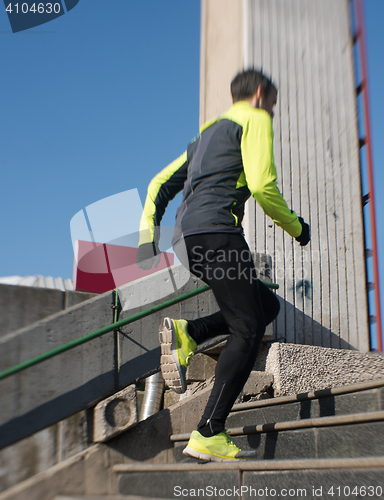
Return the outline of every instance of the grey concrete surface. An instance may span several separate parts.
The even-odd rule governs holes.
[[[122,496],[118,495],[98,496],[91,496],[93,497],[87,496],[68,496],[58,495],[60,496],[56,496],[54,500],[147,500],[143,497],[141,497],[126,495]]]
[[[26,327],[44,318],[82,302],[96,295],[89,293],[32,287],[0,284],[0,336],[13,332],[21,328]]]
[[[259,459],[284,459],[325,458],[344,458],[384,456],[384,422],[375,422],[362,424],[345,425],[330,427],[305,429],[275,432],[270,432],[263,434],[255,434],[246,436],[232,437],[236,445],[245,450],[256,450]]]
[[[150,317],[141,322],[131,325],[131,329],[124,329],[117,340],[114,333],[109,333],[84,345],[55,357],[0,382],[0,402],[2,409],[0,420],[0,444],[1,448],[57,422],[103,399],[159,366],[160,349],[156,332],[158,328],[159,317],[155,320]],[[0,338],[0,366],[4,369],[31,358],[112,323],[111,293],[107,292],[36,323],[31,328],[24,328]],[[143,293],[149,282],[155,286],[162,276],[155,275],[141,284]],[[120,345],[120,358],[116,359],[117,341]],[[149,306],[144,297],[141,310]],[[136,284],[130,284],[125,287],[134,289]],[[127,310],[124,315],[130,315],[133,311]]]
[[[59,495],[53,500],[152,500],[154,496],[149,497],[126,495],[121,496],[121,495],[96,496],[65,496]],[[157,499],[160,500],[168,500],[166,499]]]
[[[384,356],[376,353],[361,353],[357,351],[302,345],[274,343],[270,348],[266,360],[265,371],[274,375],[274,390],[275,396],[279,396],[304,393],[309,391],[354,384],[377,379],[384,379]]]
[[[213,376],[215,372],[217,361],[211,357],[201,353],[202,354],[197,354],[192,357],[189,365],[186,372],[186,379],[188,383],[193,382],[205,381]]]
[[[368,485],[373,487],[371,498],[378,500],[383,497],[379,489],[379,495],[376,494],[376,486],[382,487],[383,468],[371,469],[351,469],[343,469],[284,471],[268,471],[268,473],[258,472],[244,472],[243,477],[243,485],[248,488],[248,491],[244,490],[243,496],[243,500],[248,500],[256,496],[250,489],[258,491],[274,490],[276,495],[288,495],[291,490],[291,498],[336,498],[339,500],[346,500],[351,498],[351,493],[356,485],[355,493],[360,491],[360,487],[366,487],[368,492]],[[328,494],[333,486],[333,496]],[[348,486],[345,490],[343,486]],[[340,486],[340,490],[336,489]],[[285,492],[281,492],[284,488]],[[348,485],[353,485],[352,488]]]
[[[243,396],[254,396],[264,392],[266,392],[272,388],[273,380],[273,375],[263,372],[253,370],[250,375],[242,391]]]
[[[187,432],[194,428],[209,395],[209,388],[194,397],[187,398],[174,406],[171,411],[164,410],[105,444],[98,444],[59,464],[42,473],[23,482],[0,495],[0,500],[51,500],[57,495],[72,496],[76,498],[84,496],[105,496],[117,494],[116,474],[112,471],[114,464],[169,464],[173,462],[173,447],[169,440],[170,434]],[[274,433],[270,433],[269,443],[266,436],[257,444],[264,457],[270,459],[278,453],[282,455],[284,446],[286,451],[291,449],[292,456],[298,456],[301,448],[297,443],[307,446],[305,453],[310,456],[310,446],[316,450],[316,442],[311,429],[306,429],[297,437],[298,432],[286,433],[285,439],[280,433],[272,440]],[[369,444],[378,431],[364,427],[360,429],[356,428],[358,435],[357,445],[366,438],[365,449],[369,451]],[[325,435],[318,442],[318,449],[344,439],[326,439]],[[376,398],[375,406],[381,404],[381,390],[367,391],[366,395]],[[348,401],[343,401],[343,405],[348,409],[353,403],[353,394]],[[147,471],[144,476],[147,482],[153,483],[151,472]],[[361,404],[373,405],[371,398],[366,399],[362,398]],[[336,476],[339,480],[343,479],[344,470],[339,469]],[[367,478],[377,480],[377,476],[370,476],[370,472],[367,468],[362,471],[368,473]],[[292,477],[297,473],[289,472],[277,472]],[[216,475],[210,475],[207,484],[216,479]],[[379,442],[377,452],[381,452],[382,441]],[[181,485],[187,485],[189,480],[185,479]],[[383,469],[375,469],[382,474]],[[271,475],[271,471],[261,474]],[[184,477],[190,473],[184,471]],[[313,471],[315,475],[322,471]],[[342,397],[337,395],[336,400]],[[160,495],[160,489],[156,494]],[[291,464],[291,459],[287,463]]]
[[[211,389],[200,392],[197,396],[188,398],[174,406],[172,412],[164,410],[109,441],[108,444],[98,443],[79,453],[11,487],[0,494],[0,500],[51,500],[57,495],[78,496],[101,496],[118,494],[116,476],[112,469],[115,464],[138,462],[161,463],[173,462],[173,447],[169,440],[169,436],[175,432],[184,432],[195,426],[205,405]]]
[[[168,390],[164,392],[164,396],[163,405],[164,409],[165,409],[173,405],[174,404],[178,403],[180,399],[180,395],[171,390]]]
[[[89,445],[87,437],[87,423],[86,412],[84,411],[69,417],[69,418],[32,435],[12,445],[0,450],[0,492],[4,491],[21,482],[46,470],[60,462],[86,449]]]
[[[102,444],[97,444],[73,457],[66,460],[37,475],[30,478],[16,485],[4,492],[0,494],[0,500],[51,500],[58,494],[78,496],[100,496],[104,495],[117,494],[115,486],[115,477],[112,469],[113,465],[121,462],[121,458]]]
[[[138,416],[136,394],[136,389],[135,385],[131,385],[110,397],[102,401],[95,406],[93,413],[94,417],[93,424],[93,442],[103,442],[126,430],[131,426],[138,422]]]
[[[164,497],[172,498],[183,497],[179,492],[183,490],[188,494],[184,494],[184,498],[193,498],[194,494],[188,495],[189,489],[195,489],[196,493],[198,488],[204,489],[209,485],[218,490],[229,489],[233,490],[234,486],[240,487],[240,476],[236,470],[230,471],[220,474],[202,469],[201,471],[161,471],[148,473],[138,472],[134,472],[127,474],[120,474],[119,479],[119,493],[124,494],[149,495],[155,498]],[[220,497],[228,498],[225,494]],[[216,498],[220,498],[217,493]]]
[[[263,424],[292,421],[329,416],[349,415],[357,413],[372,412],[382,410],[381,389],[374,389],[348,394],[344,394],[297,402],[288,403],[281,405],[273,405],[232,412],[227,419],[227,426],[231,428],[259,424]]]
[[[0,417],[0,448],[7,446],[92,405],[109,396],[141,377],[148,375],[159,367],[160,350],[157,331],[162,318],[168,315],[175,318],[192,319],[218,311],[212,292],[202,294],[122,328],[118,335],[112,332],[1,381],[0,386],[0,402],[2,409]],[[107,292],[24,328],[0,338],[0,366],[4,369],[22,362],[112,323],[111,292]],[[196,288],[202,285],[196,278],[192,278],[182,265],[177,265],[153,275],[128,284],[118,289],[123,308],[120,319],[130,316],[151,306]],[[257,254],[255,263],[263,272],[270,264],[270,257]],[[174,290],[177,283],[177,290],[165,296],[165,292]]]

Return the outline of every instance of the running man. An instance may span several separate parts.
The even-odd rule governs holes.
[[[165,318],[160,328],[161,368],[166,385],[180,394],[186,391],[185,373],[191,357],[199,344],[218,335],[229,334],[229,338],[217,362],[214,385],[204,412],[196,430],[192,434],[184,453],[197,458],[218,461],[254,457],[254,453],[240,450],[232,441],[225,429],[226,418],[252,370],[266,326],[276,318],[280,307],[276,295],[258,280],[250,251],[243,235],[242,221],[245,201],[252,195],[265,213],[278,225],[303,246],[310,241],[309,226],[288,207],[278,189],[273,150],[273,110],[277,100],[277,90],[271,80],[254,69],[240,72],[231,82],[232,107],[220,117],[204,125],[198,138],[189,145],[187,151],[158,174],[150,183],[140,226],[140,241],[136,263],[146,270],[159,262],[159,225],[169,201],[183,189],[183,200],[177,211],[173,242],[175,252],[181,262],[194,274],[210,286],[220,308],[219,312],[193,321]]]

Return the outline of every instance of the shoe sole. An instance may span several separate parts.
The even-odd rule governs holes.
[[[191,456],[195,458],[209,461],[220,462],[232,462],[237,460],[239,459],[233,458],[225,458],[213,455],[200,452],[197,451],[187,446],[183,451],[183,454]]]
[[[160,326],[159,333],[159,339],[161,347],[161,356],[160,361],[163,378],[167,386],[176,393],[181,394],[186,391],[186,381],[185,376],[186,368],[180,365],[178,359],[176,345],[176,334],[173,325],[173,321],[169,318],[165,318]]]

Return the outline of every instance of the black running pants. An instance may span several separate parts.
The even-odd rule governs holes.
[[[201,433],[206,436],[213,435],[224,430],[226,419],[236,399],[248,378],[254,365],[259,347],[267,325],[275,319],[280,309],[279,302],[275,294],[258,280],[255,268],[249,248],[243,236],[239,234],[219,233],[211,233],[188,236],[184,238],[185,248],[182,252],[183,245],[175,245],[175,251],[179,259],[191,272],[210,286],[221,311],[206,317],[188,322],[188,331],[192,338],[199,344],[218,335],[231,334],[217,362],[214,385],[205,410],[198,427]]]

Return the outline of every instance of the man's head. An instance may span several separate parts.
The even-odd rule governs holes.
[[[263,109],[269,113],[272,119],[274,117],[273,108],[276,103],[277,97],[277,90],[272,81],[260,72],[252,69],[238,73],[231,83],[231,90],[233,102],[243,101],[244,100],[250,102],[253,107]]]

